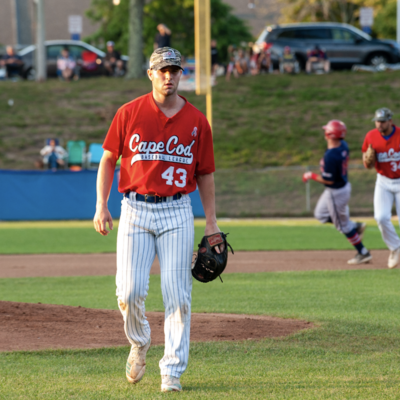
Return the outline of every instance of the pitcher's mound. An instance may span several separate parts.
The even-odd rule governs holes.
[[[54,305],[23,303],[0,301],[0,351],[56,349],[83,349],[129,345],[123,329],[123,320],[120,312],[113,310],[87,309],[89,308]],[[310,328],[314,325],[307,321],[261,316],[226,314],[205,314],[192,314],[191,337],[191,342],[210,341],[222,341],[270,338],[286,336],[303,329]],[[152,330],[151,336],[152,344],[157,345],[164,344],[164,312],[147,312],[147,317]]]

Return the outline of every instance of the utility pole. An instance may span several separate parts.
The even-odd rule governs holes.
[[[36,28],[36,81],[41,82],[45,81],[47,76],[46,60],[45,37],[44,14],[44,0],[35,0],[36,4],[37,13]]]
[[[143,77],[143,14],[144,0],[129,0],[129,47],[128,52],[129,58],[127,76],[128,79],[137,79]]]
[[[397,0],[397,41],[400,45],[400,0]]]

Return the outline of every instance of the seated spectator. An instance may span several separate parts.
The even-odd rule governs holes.
[[[68,154],[65,149],[58,145],[57,144],[55,139],[50,139],[49,144],[44,147],[40,152],[43,157],[43,166],[47,166],[51,170],[55,171],[59,168],[63,167],[65,164],[64,160]]]
[[[166,47],[170,47],[171,46],[170,41],[172,31],[164,24],[158,24],[157,28],[158,32],[155,37],[154,45],[153,46],[155,51],[158,48]]]
[[[6,73],[8,78],[11,78],[21,76],[22,68],[24,63],[23,62],[21,57],[15,53],[15,52],[12,46],[7,46],[6,49],[6,54],[0,62],[0,65],[4,66],[6,69]]]
[[[272,70],[271,55],[271,51],[272,45],[273,44],[264,42],[258,60],[258,67],[260,72],[273,72]]]
[[[259,60],[258,62],[261,53],[261,49],[260,48],[257,44],[253,44],[252,49],[250,60],[250,72],[252,75],[256,75],[259,74],[260,71],[259,66]]]
[[[65,47],[61,52],[61,54],[57,60],[57,75],[61,80],[70,81],[71,79],[78,80],[79,76],[77,72],[77,65],[75,61],[69,54],[69,50]]]
[[[115,48],[115,43],[112,41],[107,41],[107,51],[104,60],[104,66],[106,70],[107,75],[116,77],[125,75],[124,64],[122,60],[121,61],[121,56],[119,52]]]
[[[235,58],[235,66],[236,70],[239,75],[246,75],[248,71],[248,60],[245,53],[243,49],[239,49]]]
[[[307,54],[306,73],[310,73],[313,72],[318,69],[319,66],[321,66],[321,69],[327,73],[329,73],[330,69],[330,61],[328,60],[326,52],[323,50],[317,45],[315,45],[314,49],[308,52]]]
[[[292,52],[290,47],[285,45],[284,50],[282,55],[280,58],[279,68],[281,73],[288,73],[292,74],[300,72],[299,71],[299,65],[297,60],[295,56]]]

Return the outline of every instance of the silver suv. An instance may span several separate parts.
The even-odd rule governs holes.
[[[351,68],[352,65],[357,64],[378,65],[384,63],[395,63],[400,62],[400,48],[398,43],[393,40],[382,40],[374,39],[362,31],[348,24],[336,23],[325,23],[307,23],[287,24],[268,26],[260,35],[256,43],[260,44],[264,42],[272,43],[271,54],[271,58],[275,66],[279,63],[279,59],[285,46],[290,46],[301,66],[304,69],[307,58],[307,52],[318,45],[325,50],[333,68],[338,67],[346,67]]]

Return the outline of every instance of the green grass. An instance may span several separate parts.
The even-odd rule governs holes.
[[[227,274],[223,284],[216,281],[206,285],[195,282],[193,292],[193,311],[248,313],[302,318],[315,322],[316,328],[281,339],[269,339],[256,342],[251,341],[192,344],[188,371],[182,377],[184,391],[179,397],[189,399],[398,399],[400,356],[400,336],[398,310],[400,305],[398,282],[400,271],[334,271],[245,274]],[[77,351],[49,351],[0,353],[0,398],[9,399],[72,399],[152,399],[161,398],[158,362],[162,355],[162,346],[154,346],[148,353],[147,372],[143,381],[137,386],[130,386],[124,379],[124,365],[129,348],[123,348]],[[113,277],[77,278],[33,278],[0,280],[0,298],[17,301],[35,301],[116,309]],[[162,310],[159,276],[152,276],[146,310]]]
[[[106,237],[102,237],[91,228],[89,223],[84,223],[80,226],[76,224],[66,224],[62,227],[58,224],[21,224],[6,224],[4,228],[0,227],[0,254],[30,254],[53,253],[93,253],[116,252],[117,227]],[[303,226],[294,224],[287,226],[277,223],[273,225],[268,223],[252,224],[246,221],[242,223],[225,221],[221,220],[219,224],[220,229],[231,234],[227,237],[234,250],[315,250],[332,249],[337,250],[353,249],[344,236],[336,231],[332,225],[324,225],[313,223],[303,222]],[[368,222],[369,226],[366,232],[364,243],[369,249],[382,249],[386,248],[376,224]],[[195,250],[204,233],[204,221],[198,221],[195,227]],[[397,230],[399,225],[395,224]]]
[[[369,74],[346,72],[336,72],[323,76],[307,76],[303,74],[296,76],[266,75],[233,79],[227,83],[222,77],[213,89],[213,120],[214,142],[217,168],[247,167],[254,168],[275,165],[317,164],[325,147],[321,126],[333,118],[343,119],[348,127],[348,138],[353,160],[360,159],[360,147],[365,133],[372,128],[371,118],[375,109],[384,106],[390,107],[395,113],[395,120],[399,117],[400,101],[397,82],[400,76],[400,72]],[[122,79],[94,78],[68,84],[53,79],[41,84],[33,82],[0,82],[0,168],[31,168],[46,138],[54,136],[67,140],[83,139],[90,143],[103,141],[111,120],[119,106],[149,91],[151,87],[147,78],[129,81]],[[205,98],[190,92],[182,94],[199,109],[205,112]],[[7,101],[14,98],[14,106],[9,108]]]

